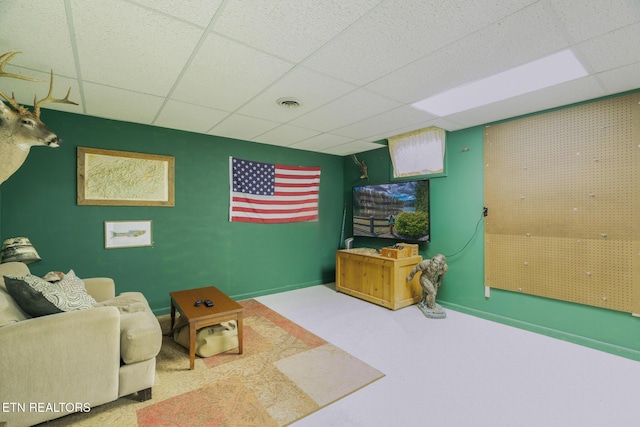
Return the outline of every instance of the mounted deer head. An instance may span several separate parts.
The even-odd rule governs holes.
[[[10,177],[24,162],[32,146],[41,146],[58,147],[61,142],[57,135],[48,129],[40,119],[40,107],[47,103],[61,103],[79,105],[68,99],[70,94],[70,87],[65,98],[57,99],[52,97],[53,85],[53,71],[51,71],[49,94],[43,99],[38,101],[35,96],[33,112],[18,104],[13,93],[10,97],[0,90],[0,95],[8,104],[0,101],[0,185]],[[40,80],[5,72],[4,68],[13,57],[20,52],[8,52],[0,56],[0,77],[7,77],[36,82]]]

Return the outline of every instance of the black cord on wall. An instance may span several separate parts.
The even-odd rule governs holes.
[[[446,259],[447,258],[453,257],[464,251],[466,248],[471,242],[475,237],[478,231],[480,223],[481,223],[484,217],[488,215],[488,211],[487,208],[483,208],[482,214],[478,221],[477,221],[475,229],[473,234],[462,248],[456,252],[450,255],[445,255]]]

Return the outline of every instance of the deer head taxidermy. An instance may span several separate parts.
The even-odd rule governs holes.
[[[38,100],[34,96],[33,113],[18,103],[13,92],[10,97],[0,90],[0,96],[5,100],[0,102],[0,185],[10,177],[24,162],[32,146],[41,146],[58,147],[62,141],[57,135],[47,128],[40,118],[40,107],[47,103],[61,103],[79,105],[68,99],[70,94],[70,87],[65,98],[57,99],[52,97],[53,85],[53,71],[51,71],[49,93],[45,98]],[[19,52],[8,52],[0,56],[0,77],[7,77],[30,81],[42,81],[20,75],[4,72],[5,65]]]
[[[353,154],[352,158],[354,162],[358,167],[361,174],[360,179],[365,179],[369,180],[367,168],[367,166],[364,161],[359,161],[356,156],[357,155]]]

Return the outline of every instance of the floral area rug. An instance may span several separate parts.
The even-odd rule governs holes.
[[[157,360],[156,379],[152,400],[137,403],[135,395],[121,398],[114,402],[94,408],[90,412],[74,414],[48,422],[46,426],[87,426],[108,425],[149,427],[170,426],[208,426],[249,427],[286,426],[383,377],[382,373],[252,299],[239,302],[244,306],[244,351],[241,356],[236,349],[208,358],[196,358],[195,370],[189,371],[188,351],[167,336],[163,337],[163,345]],[[164,332],[169,332],[170,318],[166,315],[158,317]]]

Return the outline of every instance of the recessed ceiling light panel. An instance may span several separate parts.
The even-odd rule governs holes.
[[[486,105],[583,77],[588,74],[573,52],[568,49],[557,53],[468,84],[459,86],[412,104],[412,107],[440,116],[444,116]]]

